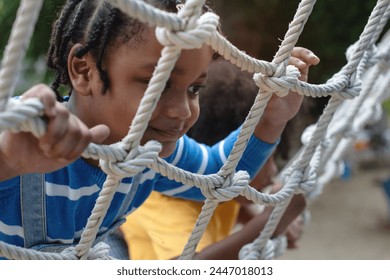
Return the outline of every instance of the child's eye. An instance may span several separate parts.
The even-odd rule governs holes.
[[[197,85],[193,85],[188,88],[188,91],[189,93],[197,95],[199,91],[205,87],[205,85],[204,84],[201,84]]]
[[[138,78],[136,79],[138,83],[139,82],[143,84],[148,85],[150,81],[150,78]]]
[[[169,79],[166,83],[166,85],[164,91],[170,88],[171,88],[171,82]]]

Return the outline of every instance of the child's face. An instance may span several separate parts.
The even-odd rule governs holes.
[[[103,67],[108,74],[110,83],[109,88],[105,95],[101,95],[101,80],[96,78],[90,84],[93,93],[87,104],[84,101],[84,112],[88,112],[85,119],[88,125],[103,123],[109,126],[111,133],[105,144],[110,144],[122,140],[127,133],[152,75],[158,60],[161,56],[162,47],[157,41],[154,34],[154,29],[148,28],[145,32],[143,41],[135,45],[131,42],[126,44],[116,45],[107,49],[106,57]],[[190,129],[199,117],[199,104],[197,91],[205,82],[209,65],[212,59],[212,52],[210,47],[204,46],[200,49],[183,51],[172,73],[167,86],[163,92],[142,139],[142,145],[150,140],[157,140],[163,145],[163,149],[159,156],[164,157],[168,156],[174,151],[177,140]],[[95,68],[95,78],[99,77]]]

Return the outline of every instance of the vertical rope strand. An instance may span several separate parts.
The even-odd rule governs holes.
[[[0,71],[0,112],[5,110],[8,100],[14,93],[18,75],[20,71],[24,57],[33,33],[35,25],[39,15],[44,0],[22,0],[18,9],[16,18],[14,22],[8,44],[7,44],[4,55]]]

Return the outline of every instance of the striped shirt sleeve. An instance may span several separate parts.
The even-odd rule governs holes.
[[[201,174],[210,174],[217,173],[227,159],[239,134],[239,129],[232,133],[223,140],[210,147],[206,145],[200,144],[187,136],[183,136],[178,143],[175,151],[173,155],[165,159],[169,162],[184,170],[194,173]],[[249,141],[246,149],[237,167],[237,170],[246,170],[250,175],[252,179],[268,158],[272,153],[277,143],[269,144],[262,141],[254,136],[252,136]],[[185,185],[168,179],[164,177],[160,177],[156,182],[155,186],[155,190],[169,196],[177,197],[194,200],[205,200],[201,192],[197,187]]]

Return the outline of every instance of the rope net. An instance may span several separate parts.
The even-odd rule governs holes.
[[[128,133],[121,142],[113,145],[102,145],[90,144],[83,153],[82,157],[98,160],[107,177],[78,244],[59,253],[40,252],[0,242],[0,255],[10,259],[110,259],[107,245],[100,243],[93,246],[100,225],[122,178],[134,176],[147,168],[178,182],[198,187],[206,198],[201,212],[180,259],[191,259],[213,213],[219,202],[231,200],[239,194],[260,205],[276,206],[265,227],[253,242],[244,246],[239,253],[239,259],[272,259],[282,255],[287,246],[285,237],[270,238],[293,195],[299,193],[305,194],[308,199],[314,200],[329,181],[340,175],[343,158],[357,132],[380,115],[381,103],[389,97],[390,79],[389,69],[390,37],[389,32],[377,43],[390,15],[389,0],[378,0],[357,42],[347,50],[347,64],[326,83],[316,85],[298,80],[299,72],[295,67],[286,65],[315,4],[316,0],[302,0],[279,48],[271,62],[256,59],[239,50],[217,31],[219,19],[215,13],[200,13],[205,0],[188,0],[177,13],[166,13],[140,0],[111,0],[110,2],[130,16],[156,27],[156,37],[164,47],[154,74],[146,90]],[[172,70],[183,49],[199,48],[205,43],[229,61],[242,69],[254,74],[254,79],[259,89],[257,96],[228,158],[218,173],[207,175],[195,174],[178,168],[157,157],[162,146],[154,140],[140,146],[141,139]],[[272,95],[286,96],[291,89],[303,96],[315,98],[330,96],[329,101],[317,123],[307,128],[302,136],[302,148],[279,175],[283,183],[283,188],[275,194],[261,193],[250,186],[247,172],[235,170],[248,142]],[[0,71],[0,129],[16,132],[31,132],[37,137],[42,136],[46,128],[42,119],[43,105],[38,99],[29,99],[22,102],[11,98],[14,93],[16,79],[37,19],[43,0],[22,0],[18,12],[5,53]]]

